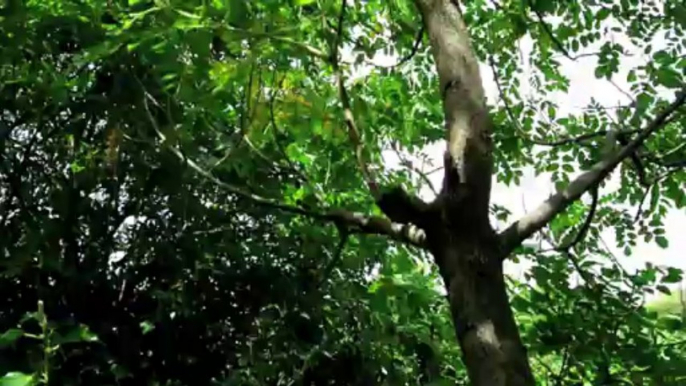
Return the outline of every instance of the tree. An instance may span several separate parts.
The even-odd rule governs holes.
[[[602,227],[611,226],[635,244],[632,218],[621,218],[624,202],[641,206],[650,194],[650,209],[641,212],[641,232],[665,246],[660,220],[669,205],[684,207],[684,71],[684,7],[677,2],[572,4],[551,1],[495,2],[440,0],[345,2],[301,0],[286,1],[220,2],[8,2],[3,5],[4,60],[2,133],[4,225],[11,265],[24,279],[3,283],[14,293],[37,291],[36,302],[58,289],[67,300],[55,300],[58,319],[78,315],[77,321],[90,326],[107,314],[119,328],[115,335],[102,326],[97,335],[110,334],[108,345],[150,345],[133,330],[139,320],[109,303],[96,315],[81,295],[88,292],[112,302],[131,296],[126,307],[154,314],[152,305],[191,302],[194,289],[204,296],[198,313],[212,313],[230,298],[232,306],[211,329],[220,331],[228,319],[235,328],[224,343],[246,340],[256,329],[250,322],[271,302],[296,311],[320,281],[327,281],[351,235],[380,235],[408,246],[418,255],[431,254],[445,286],[453,325],[469,378],[474,385],[534,385],[534,375],[511,308],[502,261],[533,252],[521,243],[542,230],[566,262],[585,274],[577,255],[597,252],[593,241]],[[516,44],[525,33],[535,38],[533,88],[552,93],[569,88],[553,51],[570,59],[590,43],[602,41],[595,75],[612,79],[625,48],[601,37],[614,27],[627,34],[653,60],[629,72],[633,104],[618,109],[615,122],[603,108],[557,118],[555,106],[545,100],[531,105],[518,91]],[[552,172],[559,190],[537,208],[499,232],[492,226],[490,197],[493,173],[507,183],[516,183],[526,165]],[[409,153],[443,137],[446,142],[442,187],[431,203],[416,198],[417,181],[384,168],[381,152],[393,143]],[[335,240],[325,226],[332,223],[341,237],[327,264],[310,260],[314,274],[291,258],[308,248],[308,239]],[[408,53],[391,68],[374,69],[363,81],[350,81],[351,72],[393,46],[396,53]],[[226,255],[230,251],[236,281],[252,298],[236,294],[229,279],[218,285],[205,271],[225,269],[222,261],[202,260],[206,254]],[[490,62],[501,87],[502,106],[486,104],[478,62]],[[164,337],[199,334],[204,328],[204,316],[175,321],[164,318]],[[567,211],[587,192],[593,197],[588,214],[578,232],[566,232]],[[108,285],[110,252],[122,247],[137,258],[120,263],[126,273],[115,291]],[[181,363],[198,355],[212,340],[205,336],[183,359],[164,354],[157,363]],[[623,182],[620,191],[599,198],[601,184],[617,169]],[[129,216],[141,218],[137,237],[118,240],[117,233]],[[256,249],[244,254],[240,240],[276,260],[264,265],[253,262]],[[599,152],[607,133],[621,144],[604,155]],[[652,53],[650,38],[665,33],[666,47]],[[361,251],[380,255],[388,246],[377,240]],[[144,374],[146,366],[132,357],[124,366]],[[217,225],[226,220],[219,236],[212,236],[205,223]],[[190,381],[167,364],[165,376]],[[307,288],[288,289],[298,274]],[[183,280],[188,271],[200,276],[191,286]],[[587,285],[596,291],[601,285],[588,273]],[[225,352],[213,346],[218,369]],[[670,101],[661,100],[658,89],[674,93]],[[272,281],[286,267],[291,279]],[[536,118],[536,111],[545,109],[549,123]],[[186,259],[160,259],[180,251]],[[534,160],[534,146],[548,147]],[[13,317],[31,310],[16,306]],[[253,291],[267,277],[270,286]],[[570,180],[576,163],[582,172]],[[184,283],[189,286],[175,294],[174,287]],[[548,16],[565,21],[555,27]],[[43,257],[29,270],[35,254]],[[101,195],[86,203],[85,194]],[[136,248],[154,251],[137,255]],[[602,220],[592,227],[596,212]]]

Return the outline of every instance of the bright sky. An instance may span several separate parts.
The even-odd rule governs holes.
[[[625,80],[627,71],[648,59],[639,54],[623,59],[619,74],[613,78],[614,86],[610,81],[597,79],[594,75],[596,57],[590,56],[572,61],[563,57],[559,58],[562,72],[570,79],[571,85],[568,94],[558,93],[547,97],[558,106],[558,117],[583,107],[593,98],[602,106],[614,106],[631,102],[622,90],[628,91],[629,87]],[[686,258],[682,258],[686,245],[686,238],[681,235],[686,227],[686,212],[672,209],[665,218],[665,229],[669,244],[669,249],[662,249],[653,242],[649,243],[639,242],[631,257],[624,256],[623,252],[615,247],[614,231],[611,229],[603,233],[602,238],[626,269],[631,272],[649,262],[658,265],[668,265],[686,270]],[[494,177],[492,202],[505,206],[512,212],[511,220],[517,219],[546,199],[554,190],[550,175],[535,176],[533,168],[528,168],[520,186],[506,186],[496,182]],[[499,101],[499,93],[489,66],[481,65],[481,72],[487,97],[490,103]],[[423,152],[429,155],[435,165],[441,165],[445,143],[441,142],[426,147]],[[505,269],[511,276],[520,277],[530,264],[507,262]],[[522,56],[526,59],[533,43],[525,39],[521,44]],[[384,154],[389,165],[398,165],[398,158],[392,151]],[[430,176],[435,187],[441,187],[442,173],[435,173]],[[626,47],[631,47],[629,40],[620,36],[608,36]],[[615,190],[618,186],[617,178],[612,178],[604,191]],[[433,199],[433,195],[428,188],[419,193],[427,200]],[[523,79],[521,92],[526,95],[529,90],[525,90],[528,81]],[[659,49],[663,42],[655,40],[653,44],[655,50]],[[396,62],[391,58],[382,58],[379,62]],[[500,230],[509,224],[496,224]],[[592,52],[598,47],[589,47],[587,52]],[[667,94],[666,99],[672,99]]]

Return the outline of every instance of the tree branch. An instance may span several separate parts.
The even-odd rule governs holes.
[[[604,136],[608,134],[608,130],[602,130],[585,134],[574,137],[569,137],[551,141],[547,141],[526,137],[522,138],[526,141],[536,145],[553,147],[566,145],[569,144],[578,144],[591,139]],[[501,99],[505,106],[506,112],[510,120],[516,127],[517,131],[523,134],[519,121],[516,118],[506,97],[498,76],[493,60],[489,57],[489,64],[492,70],[495,82]],[[628,130],[619,132],[616,134],[624,136],[635,134],[641,131],[640,128],[636,130]]]
[[[543,16],[534,6],[531,0],[528,0],[531,9],[533,10],[544,30],[558,50],[571,61],[575,61],[582,56],[576,56],[572,57],[564,47],[561,41],[554,35],[552,30],[544,20]],[[634,153],[629,156],[634,166],[640,184],[645,187],[649,185],[646,178],[645,168],[639,157]],[[625,96],[632,102],[631,106],[635,106],[637,102],[633,96],[623,89],[612,79],[608,79],[611,85],[617,90]],[[565,140],[554,143],[547,144],[543,143],[535,143],[540,145],[555,146],[567,144],[571,142],[579,142],[579,140],[573,141]],[[618,133],[618,139],[624,138],[624,143],[619,142],[623,146],[627,146],[626,136],[634,133],[628,131],[626,132]],[[588,139],[588,137],[581,139],[583,140]]]
[[[634,152],[649,136],[663,127],[671,115],[682,105],[686,102],[686,88],[682,88],[675,100],[665,109],[627,145],[614,154],[598,162],[589,170],[582,174],[569,184],[569,186],[553,195],[544,202],[537,208],[523,217],[499,234],[503,259],[524,240],[542,228],[553,219],[556,215],[564,210],[584,193],[595,186],[607,176],[608,176],[615,167]]]
[[[434,195],[438,196],[439,193],[432,182],[429,178],[427,174],[418,167],[414,165],[411,161],[407,160],[402,160],[401,165],[416,173],[420,178],[428,187]]]
[[[401,165],[418,175],[423,182],[427,185],[434,195],[438,196],[438,192],[430,179],[427,174],[423,170],[416,166],[411,161],[407,159],[403,156],[398,148],[397,143],[393,143],[391,147],[392,149],[399,159]]]
[[[330,260],[321,272],[317,286],[320,287],[329,277],[332,272],[342,259],[344,249],[350,235],[349,231],[345,225],[339,225],[337,228],[340,236],[339,241],[337,244],[334,254],[330,256]]]
[[[580,56],[572,57],[544,20],[543,16],[534,6],[531,0],[528,0],[530,7],[534,12],[544,30],[558,50],[571,61],[576,61]],[[639,181],[642,186],[647,186],[648,184],[646,178],[645,169],[639,157],[634,153],[629,156],[630,157],[636,171]],[[611,84],[621,93],[631,100],[634,107],[636,105],[636,101],[634,97],[623,89],[615,82],[611,79],[608,79]],[[579,142],[579,139],[571,141],[569,140],[558,141],[557,143],[535,143],[540,145],[555,146],[562,145],[575,142]],[[617,137],[626,139],[626,135],[634,134],[630,132],[623,132]],[[626,142],[620,144],[623,146],[627,146]],[[590,138],[588,137],[581,139],[584,140]]]
[[[342,40],[343,26],[346,9],[346,0],[342,0],[337,29],[335,38],[332,46],[331,61],[337,76],[339,92],[344,114],[344,120],[347,128],[349,138],[355,149],[355,155],[359,168],[364,180],[376,202],[380,199],[381,193],[377,183],[370,171],[364,158],[364,146],[361,140],[359,131],[356,124],[349,97],[346,87],[342,69],[340,67],[338,56],[338,46]]]
[[[573,240],[566,244],[562,246],[556,248],[557,251],[566,252],[573,248],[582,241],[589,230],[596,212],[598,201],[598,189],[596,185],[595,187],[591,189],[592,199],[592,203],[586,218],[584,222],[576,235]]]
[[[545,21],[543,15],[535,7],[532,0],[528,0],[529,6],[536,16],[540,24],[548,36],[549,36],[553,43],[560,52],[570,60],[575,61],[576,58],[573,58],[553,33],[553,32]]]
[[[154,98],[144,89],[145,96],[143,100],[145,110],[153,128],[164,145],[185,164],[209,181],[237,196],[250,201],[257,205],[273,208],[281,211],[309,217],[314,219],[342,224],[351,227],[353,232],[368,234],[384,235],[398,241],[425,248],[425,232],[414,225],[394,223],[387,218],[375,216],[367,216],[363,214],[339,209],[322,209],[317,211],[286,204],[279,201],[254,194],[220,180],[210,172],[204,169],[193,160],[188,158],[178,149],[170,143],[160,129],[150,110],[147,100],[151,99],[154,103]]]
[[[667,161],[666,159],[670,157],[671,155],[676,154],[686,146],[686,142],[684,142],[672,149],[661,155],[653,156],[655,155],[647,154],[642,156],[645,160],[649,162],[665,168],[681,168],[686,167],[686,158],[682,159],[676,159]]]
[[[367,63],[376,67],[387,68],[392,69],[390,68],[395,68],[399,67],[403,65],[412,59],[417,53],[421,44],[422,38],[425,32],[425,28],[423,24],[422,24],[416,35],[414,43],[410,53],[405,56],[395,63],[390,65],[384,65],[376,64],[369,60]]]
[[[643,163],[636,152],[633,152],[629,157],[634,166],[635,171],[638,177],[638,180],[641,186],[646,187],[648,185],[645,168]],[[621,146],[625,146],[629,144],[629,139],[628,135],[617,133],[617,141]]]
[[[592,276],[581,267],[581,263],[575,254],[570,251],[583,240],[589,230],[596,212],[598,201],[598,189],[597,186],[591,189],[592,195],[592,201],[591,206],[584,222],[574,238],[568,243],[551,249],[561,253],[569,259],[577,272],[587,285],[595,286],[595,281]],[[552,238],[544,235],[544,239],[553,246],[554,244]]]
[[[644,187],[644,191],[639,204],[637,212],[634,217],[634,224],[642,217],[643,211],[643,206],[648,195],[652,189],[656,188],[657,184],[664,180],[671,175],[679,171],[678,167],[662,173],[654,178],[652,182],[648,184]]]
[[[663,154],[657,156],[657,158],[653,159],[651,158],[647,160],[655,162],[659,165],[662,166],[670,167],[676,164],[680,164],[685,163],[686,159],[682,160],[668,162],[664,160],[670,156],[677,153],[686,147],[686,142],[684,142],[679,145]]]
[[[317,48],[290,38],[273,34],[274,33],[259,32],[242,29],[230,26],[223,25],[219,27],[235,33],[244,34],[248,36],[259,38],[266,38],[270,39],[291,45],[311,55],[324,60],[329,61],[329,55]]]
[[[537,145],[554,147],[559,146],[570,144],[578,144],[589,140],[595,138],[605,136],[608,134],[609,130],[601,130],[594,132],[585,134],[574,137],[563,138],[553,141],[546,141],[528,138],[526,140],[531,142]],[[617,135],[629,135],[639,133],[642,129],[631,130],[621,131],[617,132]]]
[[[355,149],[355,156],[364,180],[377,205],[391,220],[406,224],[413,223],[418,225],[423,224],[423,214],[428,208],[427,204],[416,197],[410,195],[401,188],[396,187],[383,193],[370,170],[364,156],[364,145],[361,139],[360,133],[355,122],[355,118],[351,106],[338,56],[338,47],[342,40],[346,8],[346,0],[341,0],[341,6],[336,33],[332,48],[331,61],[334,70],[337,74],[340,98],[344,112],[344,117],[350,140]]]

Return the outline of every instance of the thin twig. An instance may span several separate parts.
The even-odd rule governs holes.
[[[598,201],[598,186],[590,190],[592,198],[591,206],[584,222],[574,238],[567,244],[563,246],[557,248],[558,251],[568,251],[572,249],[582,241],[586,235],[593,221],[596,212]]]
[[[410,61],[417,53],[421,44],[422,39],[424,34],[425,28],[423,24],[421,24],[420,28],[415,38],[411,52],[402,58],[397,62],[393,64],[389,65],[382,65],[371,62],[367,62],[375,67],[388,68],[396,68],[401,66]]]
[[[597,284],[596,280],[587,272],[581,267],[581,263],[575,254],[571,252],[567,249],[559,247],[554,247],[555,243],[552,237],[542,231],[542,239],[544,239],[550,244],[554,246],[551,250],[556,251],[564,255],[572,264],[575,270],[584,281],[584,282],[588,287],[589,289],[593,287]],[[546,251],[540,251],[543,252],[548,252]]]
[[[676,168],[662,173],[656,177],[654,179],[645,189],[640,201],[637,212],[634,217],[634,224],[639,220],[643,213],[643,206],[647,197],[651,190],[657,187],[657,184],[670,176],[675,173],[680,171],[680,169]]]
[[[493,58],[489,56],[489,64],[492,70],[495,82],[501,99],[505,105],[506,111],[509,117],[511,122],[516,126],[517,131],[522,132],[519,122],[515,117],[513,112],[510,107],[509,103],[506,97],[498,76],[497,72]]]
[[[495,64],[492,58],[489,58],[489,63],[492,70],[495,82],[500,95],[500,99],[503,101],[508,116],[512,124],[513,124],[524,140],[537,145],[554,147],[577,143],[577,144],[595,138],[607,135],[608,130],[603,130],[572,137],[564,138],[553,141],[545,141],[532,138],[525,136],[517,118],[516,118],[506,97],[496,70]],[[640,128],[636,130],[629,130],[621,132],[620,134],[630,135],[640,132]]]
[[[426,173],[424,173],[421,169],[414,165],[411,161],[407,160],[402,160],[401,164],[418,175],[422,181],[426,182],[425,183],[434,195],[438,195],[438,192]]]
[[[392,149],[400,160],[400,164],[408,169],[412,171],[420,177],[426,184],[435,195],[439,195],[428,175],[401,154],[399,149],[398,149],[396,143],[391,146]]]
[[[560,52],[570,60],[574,61],[577,59],[572,57],[562,44],[553,33],[553,32],[545,21],[543,15],[537,10],[532,1],[533,0],[528,0],[530,7],[534,12],[540,24],[553,43]]]
[[[636,99],[630,94],[618,85],[614,80],[610,79],[609,80],[609,81],[614,88],[621,93],[627,97],[631,102],[630,106],[635,107],[637,103]]]
[[[337,34],[332,47],[331,61],[335,72],[337,73],[339,92],[344,114],[344,120],[347,127],[349,137],[355,149],[355,153],[356,159],[364,180],[373,196],[376,202],[380,198],[381,194],[379,187],[370,171],[364,158],[364,148],[351,106],[350,99],[345,86],[345,82],[343,74],[338,58],[338,47],[342,41],[343,27],[347,5],[346,0],[342,0],[337,29]]]
[[[224,25],[219,25],[216,27],[225,29],[232,32],[244,34],[253,37],[267,38],[291,45],[315,57],[328,61],[330,57],[325,52],[307,44],[297,41],[291,38],[285,37],[263,32],[251,31]]]
[[[346,245],[350,235],[350,232],[345,225],[339,225],[338,228],[339,235],[340,237],[334,253],[330,258],[329,262],[323,270],[317,287],[320,287],[326,280],[330,275],[341,260]]]
[[[561,365],[560,370],[557,376],[556,383],[557,386],[560,386],[564,383],[562,383],[567,371],[567,367],[571,354],[570,356],[570,351],[569,347],[565,347],[562,364]]]
[[[557,146],[561,146],[569,144],[577,144],[599,137],[606,136],[609,132],[609,130],[601,130],[594,132],[585,134],[573,137],[569,137],[560,139],[553,141],[545,141],[534,139],[526,139],[529,141],[537,145],[554,147]],[[642,129],[636,129],[632,130],[628,130],[622,131],[617,132],[618,135],[629,135],[639,133]]]
[[[276,121],[275,112],[275,106],[277,90],[281,89],[284,79],[285,81],[286,75],[278,82],[278,87],[273,90],[269,103],[270,117],[270,121],[274,131],[274,141],[279,151],[291,170],[301,178],[304,183],[308,184],[315,194],[315,198],[319,201],[321,201],[320,197],[318,197],[316,188],[309,178],[290,158],[283,147],[277,136],[280,131],[279,127]]]

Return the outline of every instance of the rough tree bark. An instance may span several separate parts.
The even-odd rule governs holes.
[[[445,155],[445,175],[442,190],[424,220],[417,220],[426,231],[427,246],[433,255],[442,275],[446,287],[456,333],[472,383],[476,386],[515,386],[535,384],[525,349],[521,341],[508,299],[502,267],[503,257],[498,238],[489,223],[489,205],[491,190],[492,158],[491,123],[486,104],[478,63],[471,47],[470,37],[455,0],[416,0],[430,40],[439,79],[445,118],[445,126],[448,146]]]

